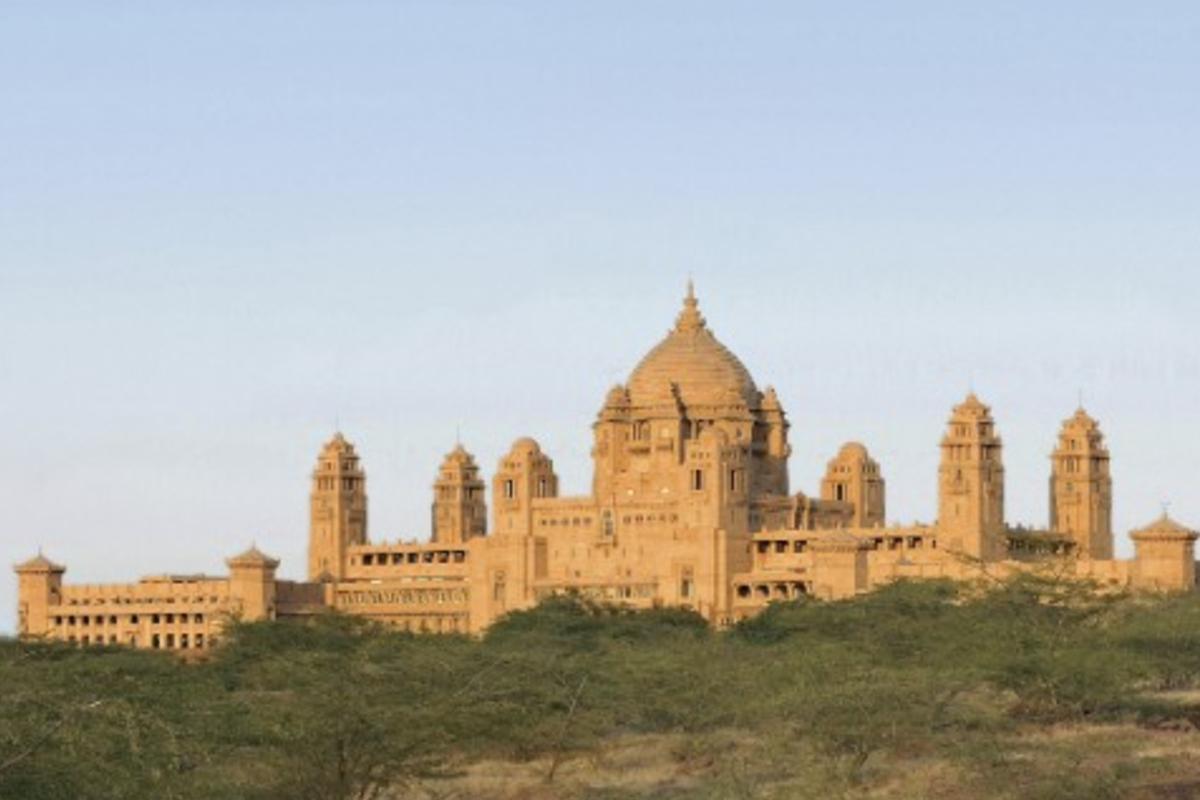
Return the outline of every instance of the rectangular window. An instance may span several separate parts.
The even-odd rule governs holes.
[[[691,475],[691,487],[693,491],[700,491],[704,489],[704,471],[701,469],[693,469]]]

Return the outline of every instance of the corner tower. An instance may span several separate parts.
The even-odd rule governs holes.
[[[1165,591],[1193,591],[1196,587],[1195,545],[1198,533],[1181,525],[1172,519],[1165,512],[1161,518],[1145,528],[1132,531],[1130,537],[1135,545],[1133,580],[1134,588]]]
[[[338,432],[322,449],[313,472],[310,499],[310,530],[308,576],[311,581],[332,579],[340,580],[345,573],[348,546],[367,543],[367,497],[365,491],[365,476],[354,447]]]
[[[37,556],[14,567],[18,580],[18,636],[23,638],[44,636],[50,629],[51,610],[61,602],[62,581],[65,567],[51,561],[40,552]]]
[[[432,542],[438,544],[460,544],[471,538],[485,535],[487,528],[486,520],[485,483],[479,476],[479,469],[472,455],[459,444],[445,457],[434,485],[434,501],[432,507]]]
[[[1059,435],[1058,444],[1051,456],[1052,470],[1050,482],[1050,530],[1069,535],[1076,545],[1076,551],[1081,557],[1104,560],[1113,559],[1112,512],[1112,481],[1110,471],[1110,457],[1097,421],[1080,408],[1072,417],[1064,422]]]
[[[1004,509],[1004,468],[1002,462],[1002,441],[997,435],[990,409],[973,394],[954,408],[941,444],[941,461],[939,469],[939,533],[948,548],[972,557],[990,561],[1004,559],[1006,552]]]
[[[274,619],[276,611],[276,591],[275,572],[279,565],[279,561],[264,554],[253,545],[250,549],[226,560],[230,572],[229,583],[231,596],[236,602],[238,612],[243,620],[248,621]]]

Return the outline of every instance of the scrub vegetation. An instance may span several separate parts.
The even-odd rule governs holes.
[[[159,652],[0,641],[0,797],[4,800],[227,798],[254,800],[512,799],[739,798],[1141,798],[1148,800],[1195,797],[1200,788],[1200,596],[1142,597],[1109,594],[1051,576],[1025,575],[987,587],[935,582],[902,582],[852,601],[780,604],[728,631],[711,631],[698,616],[679,610],[629,611],[565,597],[504,618],[480,638],[408,635],[345,616],[234,626],[208,659],[190,664]]]

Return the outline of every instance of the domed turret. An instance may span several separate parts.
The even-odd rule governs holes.
[[[885,484],[878,463],[870,456],[866,446],[854,440],[843,445],[835,458],[828,463],[826,474],[822,482],[822,500],[850,504],[854,509],[850,518],[850,527],[875,527],[885,525]]]
[[[558,478],[555,472],[552,459],[544,453],[535,439],[523,437],[514,442],[508,453],[500,461],[493,479],[493,504],[496,533],[514,533],[527,534],[532,531],[532,511],[535,503],[558,496]]]

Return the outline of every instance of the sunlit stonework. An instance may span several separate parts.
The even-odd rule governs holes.
[[[447,455],[435,478],[430,541],[423,544],[372,542],[368,534],[366,476],[354,446],[337,432],[319,452],[311,481],[308,574],[305,582],[277,580],[278,562],[253,549],[228,560],[228,577],[160,576],[120,585],[71,585],[63,583],[64,568],[41,555],[16,567],[19,578],[19,631],[22,636],[182,650],[207,648],[227,620],[299,616],[335,609],[421,632],[478,632],[506,612],[529,607],[548,594],[569,593],[634,607],[675,606],[694,609],[716,625],[727,625],[781,599],[850,597],[897,578],[1001,576],[1048,560],[1102,585],[1157,590],[1194,590],[1196,577],[1193,549],[1197,534],[1165,517],[1130,535],[1137,551],[1134,560],[1113,561],[1112,490],[1108,452],[1097,422],[1080,409],[1064,423],[1051,459],[1049,526],[1042,531],[1011,527],[1005,522],[1003,445],[989,407],[972,394],[952,410],[940,448],[938,520],[930,525],[887,526],[883,470],[860,442],[847,443],[831,461],[817,497],[790,490],[788,474],[789,423],[773,388],[759,389],[746,367],[709,329],[690,286],[673,328],[605,398],[592,428],[594,468],[591,493],[561,497],[553,462],[533,438],[518,438],[491,477],[489,527],[485,482],[473,457],[460,444]]]

